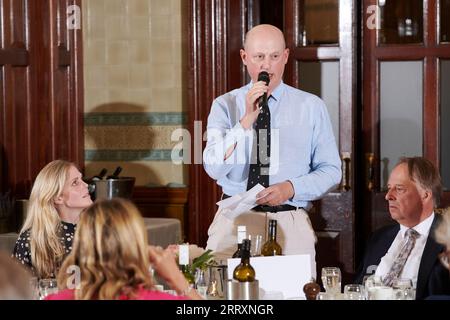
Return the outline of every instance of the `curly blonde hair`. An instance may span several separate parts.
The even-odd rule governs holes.
[[[147,237],[144,222],[136,206],[127,200],[118,198],[109,200],[100,200],[82,212],[74,240],[73,250],[65,260],[58,275],[58,282],[61,288],[70,288],[71,276],[65,271],[74,266],[79,266],[81,273],[81,280],[79,288],[75,290],[75,299],[79,300],[102,299],[118,299],[122,294],[134,299],[139,288],[153,289],[153,284],[149,269],[149,262],[147,250]]]

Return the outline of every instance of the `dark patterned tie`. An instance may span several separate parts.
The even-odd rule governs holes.
[[[394,261],[389,271],[386,275],[383,280],[383,284],[387,286],[391,286],[394,279],[399,277],[414,246],[416,239],[421,235],[413,229],[408,229],[405,234],[405,240],[403,245],[398,255]]]
[[[251,162],[248,176],[247,191],[259,183],[265,187],[269,187],[270,149],[270,111],[268,105],[261,102],[260,107],[261,111],[256,121],[255,132],[256,130],[256,145],[254,142],[253,146]]]

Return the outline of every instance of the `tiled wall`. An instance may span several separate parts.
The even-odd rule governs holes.
[[[85,122],[86,176],[94,175],[104,166],[111,171],[118,165],[123,166],[123,175],[136,176],[138,185],[165,185],[169,182],[187,184],[186,177],[182,166],[171,164],[170,153],[175,143],[170,141],[172,131],[183,126],[185,117],[184,109],[186,89],[182,82],[183,56],[185,49],[183,44],[182,15],[185,10],[186,1],[180,0],[90,0],[83,2],[84,69],[85,85]]]

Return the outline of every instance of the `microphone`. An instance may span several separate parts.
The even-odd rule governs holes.
[[[258,77],[258,81],[263,81],[267,84],[265,85],[269,85],[270,79],[269,74],[265,71],[263,71],[259,73]],[[266,92],[259,98],[258,103],[258,104],[260,108],[261,109],[263,105],[267,105],[267,94]]]

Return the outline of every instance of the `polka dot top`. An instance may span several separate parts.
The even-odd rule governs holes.
[[[20,234],[16,242],[13,252],[13,256],[20,262],[24,265],[28,267],[34,272],[34,270],[31,259],[30,236],[30,228]],[[63,245],[65,252],[65,257],[71,252],[73,240],[77,225],[61,221],[61,225],[60,240]]]

